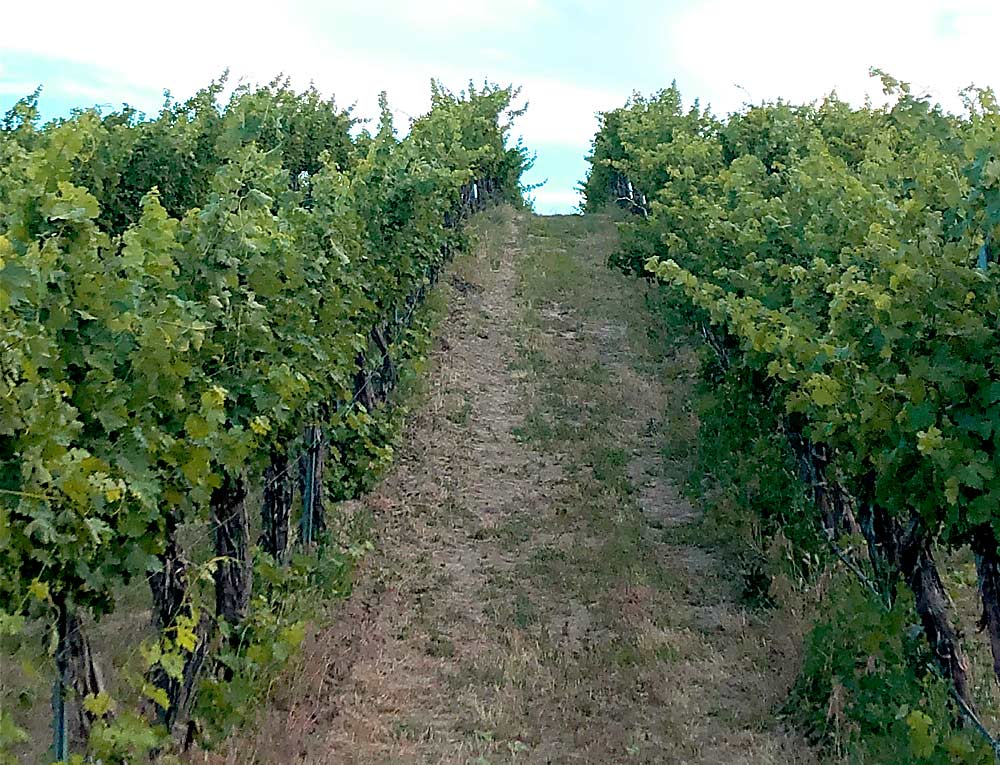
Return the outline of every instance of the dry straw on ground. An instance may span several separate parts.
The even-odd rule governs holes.
[[[355,594],[339,609],[332,626],[314,634],[297,669],[282,681],[254,731],[230,742],[218,759],[232,763],[476,763],[811,763],[816,755],[795,735],[776,725],[774,713],[793,679],[798,662],[796,625],[741,610],[724,562],[684,533],[699,515],[676,488],[696,426],[687,404],[693,361],[686,347],[652,349],[646,331],[651,318],[636,283],[609,271],[603,263],[615,236],[607,220],[537,219],[505,209],[479,221],[476,251],[459,259],[444,280],[451,312],[443,321],[425,391],[409,423],[397,463],[378,489],[362,502],[376,517],[377,549],[361,569]],[[663,448],[664,432],[676,442]]]

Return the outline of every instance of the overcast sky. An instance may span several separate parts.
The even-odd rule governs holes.
[[[880,67],[954,106],[957,91],[969,84],[1000,87],[1000,60],[996,44],[1000,2],[898,2],[894,0],[843,0],[839,2],[715,0],[608,1],[592,0],[329,0],[243,1],[187,0],[159,3],[116,0],[48,0],[3,4],[3,27],[17,32],[0,37],[0,112],[41,83],[45,114],[57,115],[74,106],[127,102],[152,113],[160,105],[164,88],[183,98],[229,67],[234,78],[265,82],[281,71],[303,87],[311,81],[363,116],[373,115],[376,94],[384,88],[401,119],[426,109],[431,76],[458,90],[471,79],[519,84],[530,107],[517,128],[539,159],[530,180],[548,182],[534,193],[538,210],[570,212],[577,202],[575,187],[586,169],[584,158],[595,127],[594,112],[620,105],[634,89],[648,92],[676,81],[686,98],[698,97],[720,115],[751,99],[814,100],[834,90],[856,103],[881,90],[867,75],[870,66]]]

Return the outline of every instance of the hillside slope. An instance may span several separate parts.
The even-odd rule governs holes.
[[[600,217],[533,217],[502,209],[479,218],[475,251],[455,261],[442,286],[449,308],[441,327],[427,383],[414,408],[396,464],[379,489],[349,512],[374,517],[376,549],[359,573],[356,593],[310,643],[303,661],[260,719],[257,731],[230,744],[227,762],[392,763],[815,763],[815,754],[774,715],[797,671],[797,629],[785,616],[744,611],[724,554],[699,543],[698,512],[679,493],[696,437],[691,388],[694,360],[683,339],[662,336],[638,284],[609,270],[604,262],[616,239],[613,223]]]

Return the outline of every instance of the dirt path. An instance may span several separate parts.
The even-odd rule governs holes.
[[[776,725],[774,712],[795,673],[795,636],[768,616],[744,612],[721,556],[696,544],[698,512],[682,499],[676,487],[689,459],[695,433],[690,388],[693,363],[689,349],[659,336],[640,283],[608,271],[603,261],[614,242],[614,227],[599,218],[539,218],[499,210],[479,220],[476,252],[457,261],[447,279],[449,314],[443,321],[427,384],[390,475],[364,504],[375,516],[377,543],[335,625],[312,640],[301,668],[282,690],[256,733],[230,749],[231,762],[374,763],[804,763],[817,761],[802,742]]]

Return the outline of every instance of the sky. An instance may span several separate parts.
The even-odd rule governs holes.
[[[43,113],[55,117],[76,106],[130,104],[153,114],[162,103],[164,89],[183,99],[228,68],[233,79],[265,83],[281,72],[302,88],[312,83],[363,118],[377,115],[377,94],[385,89],[401,123],[427,109],[431,77],[458,91],[470,81],[518,85],[529,109],[513,130],[538,157],[527,182],[544,184],[531,193],[538,212],[574,212],[598,112],[619,106],[635,91],[650,93],[675,81],[688,102],[695,98],[721,116],[750,102],[779,98],[811,102],[833,91],[855,103],[880,96],[880,84],[867,75],[874,65],[957,109],[957,92],[968,85],[1000,87],[1000,59],[995,48],[1000,2],[936,2],[884,0],[842,0],[838,3],[783,0],[633,0],[627,3],[604,0],[298,0],[273,1],[183,0],[161,3],[115,0],[48,0],[44,3],[6,3],[2,13],[5,29],[23,31],[0,37],[0,112],[41,84]]]

